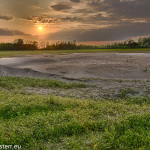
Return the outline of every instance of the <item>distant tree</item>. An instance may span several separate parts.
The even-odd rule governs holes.
[[[138,42],[141,47],[148,48],[150,47],[150,37],[146,37],[142,38],[140,37],[138,41]]]
[[[55,50],[61,50],[82,49],[102,49],[107,48],[111,49],[124,48],[150,48],[150,37],[143,37],[138,39],[138,42],[134,41],[135,40],[130,39],[126,41],[113,43],[113,44],[97,46],[87,45],[82,44],[78,45],[77,45],[75,40],[73,41],[59,41],[54,44],[49,44],[49,43],[44,41],[39,45],[38,46],[38,42],[34,41],[26,41],[24,44],[24,40],[20,38],[16,39],[15,39],[13,43],[0,43],[0,50],[36,50],[40,48],[40,49]]]
[[[47,43],[46,47],[42,47],[45,49],[50,50],[59,50],[72,49],[78,49],[78,47],[76,43],[76,41],[70,42],[72,41],[57,41],[55,44],[49,45],[49,43]]]
[[[138,44],[138,43],[133,40],[129,39],[129,41],[128,39],[126,43],[128,47],[129,48],[137,48]]]
[[[20,39],[16,39],[14,40],[14,44],[21,45],[25,44],[24,43],[24,40],[19,38]]]

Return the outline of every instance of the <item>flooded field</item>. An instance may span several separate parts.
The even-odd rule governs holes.
[[[18,57],[4,58],[0,58],[0,75],[24,76],[41,77],[65,78],[72,79],[94,78],[107,79],[150,79],[149,72],[150,74],[150,53],[94,53],[90,54],[80,53],[76,53],[72,54],[64,54],[60,55],[54,54],[29,55]]]

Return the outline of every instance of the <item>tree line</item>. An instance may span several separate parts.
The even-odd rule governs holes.
[[[124,48],[122,49],[129,48],[150,48],[150,37],[144,37],[142,38],[140,37],[137,42],[131,39],[130,39],[126,41],[114,43],[106,46],[106,48],[113,48],[111,49],[116,48]]]
[[[34,41],[29,41],[25,43],[24,44],[24,40],[22,39],[15,39],[17,40],[13,40],[15,41],[11,43],[0,43],[0,50],[37,50],[38,48],[38,42]]]
[[[98,46],[86,45],[81,44],[79,45],[75,42],[77,41],[59,41],[53,44],[45,43],[47,44],[42,45],[42,47],[38,45],[38,42],[34,41],[29,41],[25,43],[23,39],[16,39],[14,42],[10,43],[0,43],[0,50],[40,50],[38,49],[47,50],[64,50],[81,49],[115,49],[119,48],[117,49],[137,48],[150,48],[150,37],[142,37],[144,38],[139,38],[138,41],[135,41],[131,39],[126,41],[121,42],[117,42],[112,44]]]
[[[78,45],[75,40],[73,41],[59,41],[53,44],[48,44],[42,49],[49,50],[65,50],[80,49],[95,49],[99,47],[95,46],[89,45],[84,45],[82,44]]]

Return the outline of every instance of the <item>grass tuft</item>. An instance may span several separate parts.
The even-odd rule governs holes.
[[[84,88],[87,86],[83,83],[66,83],[61,81],[46,79],[41,79],[31,78],[15,77],[8,77],[0,76],[0,87],[8,89],[14,89],[16,88],[20,89],[24,87],[36,87],[53,88],[62,88],[66,89],[75,88]]]

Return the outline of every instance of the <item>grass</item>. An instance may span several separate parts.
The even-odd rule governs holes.
[[[110,52],[129,53],[137,53],[146,52],[150,52],[150,48],[142,48],[140,49],[87,49],[71,50],[30,50],[26,51],[28,50],[22,51],[0,51],[0,57],[6,57],[25,55],[43,54],[57,54],[68,53],[66,54],[73,53],[97,53]]]
[[[32,78],[28,78],[14,77],[10,77],[0,76],[0,87],[10,89],[14,89],[16,88],[20,89],[26,87],[37,87],[54,88],[62,88],[66,89],[75,88],[84,88],[87,86],[83,83],[66,83],[61,81],[45,79]]]
[[[49,95],[43,95],[23,93],[19,91],[9,90],[8,83],[14,84],[19,87],[21,85],[22,87],[31,86],[40,87],[41,85],[47,87],[46,81],[51,82],[47,80],[31,79],[28,78],[0,77],[0,84],[1,88],[0,93],[0,145],[21,145],[22,149],[39,150],[51,150],[55,149],[60,150],[127,150],[144,150],[150,148],[150,99],[142,98],[122,99],[118,99],[118,101],[108,100],[94,100],[86,99],[84,100],[58,97]],[[61,82],[60,86],[56,87],[52,84],[56,88],[66,88],[66,84]],[[123,91],[123,93],[127,94],[134,91],[128,89],[127,91]],[[73,88],[80,88],[80,86],[75,87]]]
[[[123,98],[127,98],[131,96],[129,95],[133,95],[137,93],[136,91],[131,88],[128,88],[124,89],[120,89],[120,91],[118,97]]]
[[[143,70],[145,73],[148,72],[148,68],[146,66]]]

